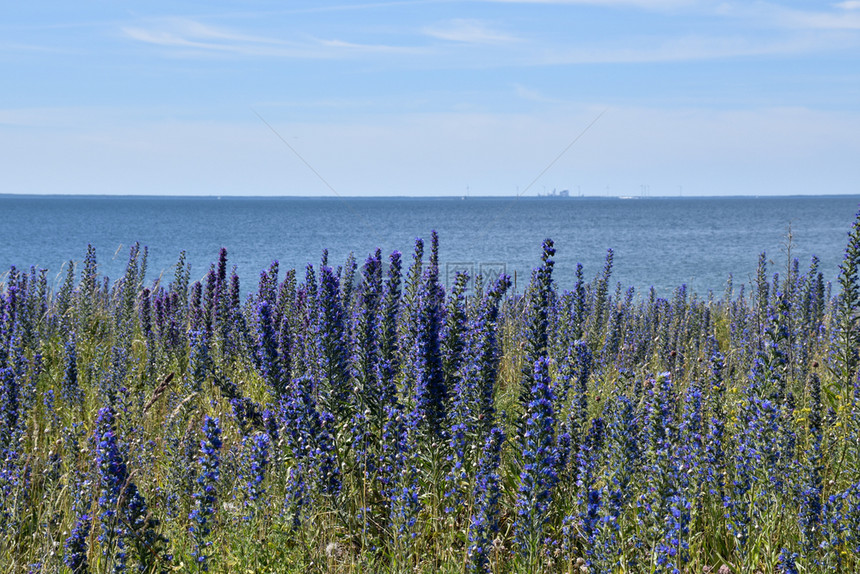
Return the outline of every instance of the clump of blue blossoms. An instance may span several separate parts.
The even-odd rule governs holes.
[[[521,442],[522,462],[516,508],[517,517],[515,524],[517,545],[521,557],[530,565],[534,565],[538,557],[543,536],[544,525],[548,519],[553,490],[558,477],[556,444],[554,427],[553,396],[548,369],[549,365],[547,358],[540,358],[535,362],[533,380],[525,418],[525,430]]]
[[[189,528],[195,547],[193,554],[197,565],[201,571],[208,571],[208,557],[207,550],[212,543],[207,539],[211,532],[213,516],[215,514],[218,495],[218,486],[220,475],[220,452],[222,445],[219,421],[206,415],[204,420],[202,432],[204,437],[200,440],[199,472],[196,481],[196,489],[193,495],[193,508],[189,516]]]
[[[501,491],[499,469],[501,450],[505,440],[504,432],[499,427],[494,427],[487,438],[475,477],[473,509],[469,530],[468,567],[470,572],[484,573],[490,571],[490,555],[492,546],[499,529],[499,518]]]

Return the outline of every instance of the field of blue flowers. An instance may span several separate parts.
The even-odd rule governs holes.
[[[816,262],[774,264],[761,254],[755,281],[702,298],[680,286],[668,300],[611,284],[612,251],[595,277],[586,281],[581,265],[574,286],[553,283],[554,245],[547,240],[526,292],[513,294],[508,277],[458,277],[448,290],[440,283],[438,239],[417,240],[411,261],[375,252],[360,267],[353,258],[333,268],[324,252],[320,265],[281,274],[277,262],[260,274],[257,289],[242,289],[223,249],[204,280],[192,284],[183,253],[170,280],[145,283],[147,249],[133,246],[124,276],[113,282],[99,275],[95,250],[53,290],[43,269],[11,270],[0,287],[0,494],[0,572],[391,572],[738,573],[857,572],[860,568],[860,215],[848,237],[837,286],[825,283]]]

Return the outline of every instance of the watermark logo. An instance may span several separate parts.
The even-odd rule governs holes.
[[[484,293],[495,284],[501,274],[507,273],[507,264],[503,262],[451,262],[445,264],[445,285],[447,289],[451,289],[455,285],[458,274],[465,273],[468,277],[468,281],[466,287],[466,292],[473,292],[479,286]],[[476,285],[477,280],[481,281],[481,285]]]

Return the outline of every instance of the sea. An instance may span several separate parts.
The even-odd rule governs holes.
[[[860,196],[615,198],[601,197],[540,198],[535,197],[353,198],[314,198],[51,196],[0,195],[0,283],[10,267],[46,269],[55,288],[63,280],[69,265],[81,266],[89,243],[95,247],[100,274],[112,279],[122,276],[133,243],[147,248],[147,281],[170,281],[181,250],[191,265],[192,280],[203,279],[223,246],[227,249],[229,266],[236,266],[245,293],[255,289],[260,273],[277,259],[281,270],[296,269],[300,281],[308,264],[318,266],[325,249],[331,266],[343,265],[351,253],[359,265],[378,248],[386,259],[392,251],[400,251],[408,267],[417,238],[423,238],[429,250],[431,230],[438,231],[441,280],[450,286],[458,270],[487,278],[509,273],[519,293],[525,289],[533,268],[540,263],[542,241],[551,238],[556,248],[554,278],[558,290],[572,289],[578,263],[589,281],[602,272],[609,249],[613,255],[611,284],[634,289],[638,296],[646,296],[652,286],[660,297],[669,297],[681,285],[702,297],[723,295],[730,275],[735,289],[754,280],[760,253],[766,253],[770,273],[784,274],[795,257],[805,272],[814,254],[827,281],[835,283]]]

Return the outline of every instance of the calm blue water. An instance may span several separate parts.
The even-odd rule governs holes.
[[[33,266],[49,268],[52,281],[60,276],[66,261],[82,262],[88,242],[96,247],[100,272],[114,279],[122,274],[130,245],[137,241],[149,247],[148,280],[156,278],[163,271],[170,278],[180,250],[186,250],[194,279],[203,278],[222,245],[228,249],[229,262],[237,266],[245,290],[254,288],[260,271],[277,258],[283,270],[318,263],[322,249],[329,248],[331,264],[341,264],[352,250],[360,263],[378,246],[387,254],[396,249],[402,251],[408,262],[416,236],[428,240],[432,228],[439,232],[443,279],[457,268],[489,272],[503,268],[512,276],[516,273],[518,290],[522,292],[532,268],[539,263],[542,239],[552,237],[557,248],[555,277],[561,288],[571,288],[577,262],[583,263],[588,280],[601,271],[607,248],[615,252],[614,279],[643,292],[653,285],[662,297],[683,283],[703,296],[709,289],[720,295],[731,272],[736,284],[752,280],[759,253],[766,251],[776,272],[786,269],[786,238],[790,224],[793,237],[791,252],[805,270],[812,254],[819,256],[827,280],[834,280],[860,197],[612,199],[604,198],[539,199],[477,198],[368,198],[364,199],[258,198],[46,197],[0,196],[0,270]]]

